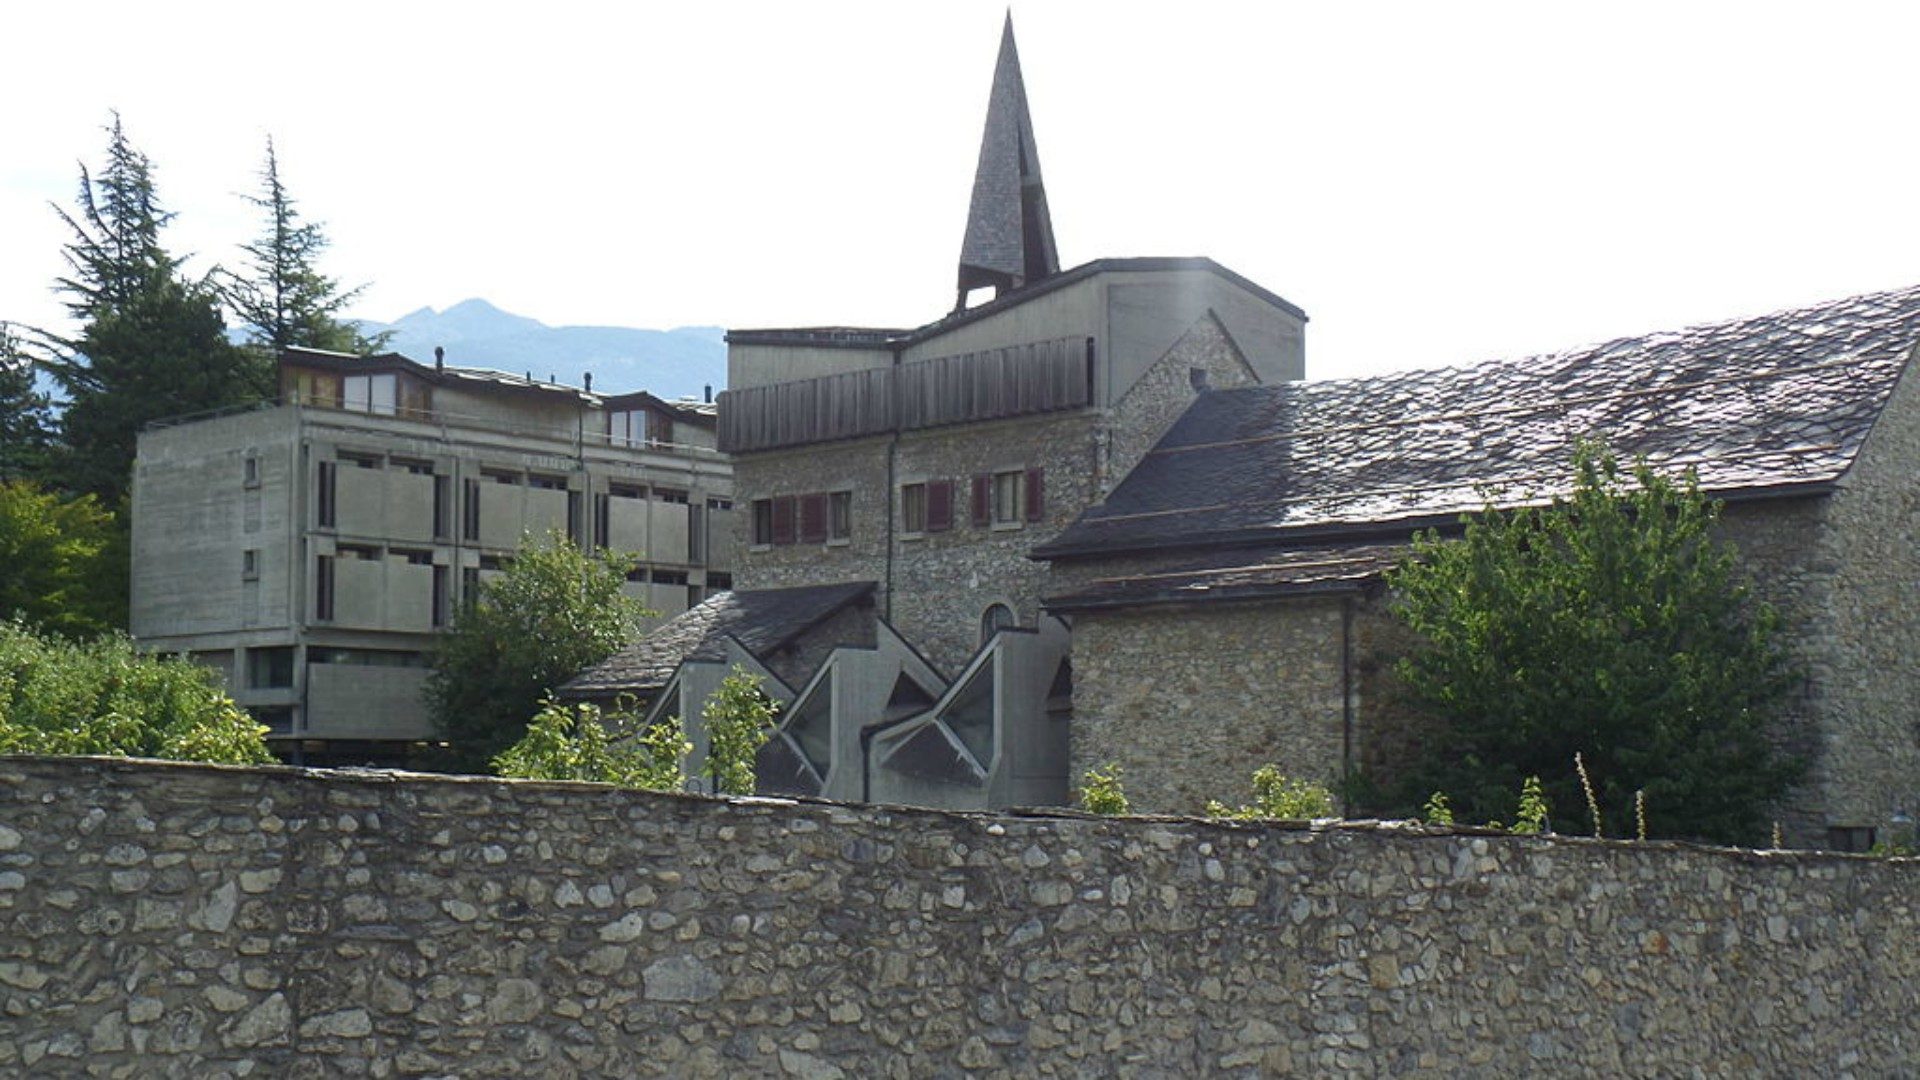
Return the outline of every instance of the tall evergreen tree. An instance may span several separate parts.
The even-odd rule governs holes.
[[[60,355],[49,365],[69,397],[62,421],[61,484],[73,491],[98,494],[108,506],[117,506],[127,493],[137,431],[150,421],[258,401],[271,391],[272,365],[229,343],[214,291],[205,283],[185,279],[178,261],[162,245],[159,232],[173,216],[160,207],[149,159],[131,145],[116,113],[110,126],[106,165],[96,177],[83,166],[76,213],[59,212],[75,236],[64,251],[74,274],[58,280],[70,311],[84,326],[78,337],[56,341]]]
[[[220,291],[232,311],[247,328],[252,344],[274,355],[289,347],[307,347],[361,353],[372,351],[380,342],[368,339],[338,315],[360,293],[361,287],[342,292],[337,281],[321,273],[315,263],[330,243],[320,223],[303,220],[279,176],[275,146],[268,138],[259,194],[246,199],[265,213],[266,223],[256,242],[242,247],[250,259],[246,274],[224,273]]]
[[[52,422],[48,397],[35,386],[33,361],[12,326],[0,321],[0,482],[39,477],[45,472],[52,435]]]

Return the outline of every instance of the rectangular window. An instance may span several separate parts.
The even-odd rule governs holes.
[[[773,544],[773,505],[771,499],[756,499],[751,502],[752,526],[751,543],[757,546],[767,546]]]
[[[335,462],[323,461],[318,464],[316,491],[316,521],[319,528],[332,528],[336,524],[336,484],[337,466]]]
[[[604,493],[594,495],[594,527],[593,542],[602,547],[610,547],[608,538],[610,534],[610,496]]]
[[[532,488],[546,490],[565,490],[567,486],[567,481],[565,477],[536,474],[528,474],[527,485]]]
[[[993,474],[992,483],[992,524],[997,525],[1017,524],[1024,520],[1025,512],[1023,485],[1024,474],[1018,470]]]
[[[733,503],[731,499],[718,497],[711,497],[707,499],[707,506],[710,511],[729,511],[733,509]]]
[[[425,566],[432,565],[432,553],[428,550],[390,548],[389,553],[392,558],[402,560],[408,565]]]
[[[689,500],[689,493],[684,490],[657,488],[653,488],[653,498],[664,503],[675,504],[687,504]]]
[[[613,497],[639,499],[645,497],[646,489],[642,486],[618,483],[609,483],[609,494]]]
[[[448,522],[450,515],[450,478],[436,475],[433,479],[433,493],[432,524],[433,534],[436,539],[444,539],[448,537]]]
[[[332,558],[324,556],[317,557],[315,580],[315,619],[321,621],[330,621],[334,616],[334,567]]]
[[[927,532],[942,532],[950,530],[954,523],[954,481],[950,479],[930,481],[927,485],[925,523]]]
[[[424,460],[403,459],[397,457],[391,459],[392,466],[397,469],[413,475],[431,475],[433,471],[433,462]]]
[[[799,540],[804,543],[823,543],[828,537],[827,513],[827,497],[823,494],[808,494],[799,497]]]
[[[731,573],[709,571],[706,575],[706,581],[709,594],[720,591],[732,589]]]
[[[463,482],[463,524],[462,535],[465,540],[478,541],[480,531],[480,481],[469,479]]]
[[[567,491],[566,528],[569,541],[577,545],[582,544],[582,497],[579,491]]]
[[[285,689],[293,686],[295,648],[291,646],[270,647],[250,648],[246,650],[247,670],[247,687],[254,689]]]
[[[366,376],[349,376],[344,379],[344,404],[346,409],[390,416],[395,414],[397,407],[397,376],[389,373]]]
[[[431,625],[435,627],[443,627],[447,625],[451,612],[448,584],[448,568],[444,566],[434,566],[432,572]]]
[[[482,468],[480,472],[482,478],[503,485],[518,486],[522,481],[519,473],[506,470]]]
[[[242,554],[242,579],[250,581],[259,579],[259,551],[255,549],[245,549]]]
[[[658,569],[652,572],[652,581],[656,584],[679,585],[687,585],[689,576],[686,571],[681,571]]]
[[[901,528],[903,533],[911,535],[921,534],[927,531],[928,523],[927,505],[928,485],[924,483],[902,485],[901,492]]]
[[[783,496],[773,499],[773,543],[777,545],[787,545],[795,542],[796,528],[796,498],[792,496]]]
[[[852,492],[848,491],[832,492],[828,497],[828,541],[849,541],[851,537],[851,508]]]
[[[258,456],[249,454],[244,458],[243,469],[243,485],[250,488],[259,486],[260,480],[259,460]]]
[[[647,437],[647,413],[643,410],[619,410],[608,413],[609,441],[612,445],[630,447],[643,445]]]

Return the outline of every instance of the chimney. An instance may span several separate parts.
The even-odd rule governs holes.
[[[436,345],[434,349],[435,363],[435,369],[437,373],[444,372],[444,359],[445,351],[443,346]]]
[[[704,386],[704,402],[711,404],[713,399],[713,393],[711,383]]]
[[[583,372],[584,387],[585,391],[591,393],[592,389],[592,376],[591,372]]]

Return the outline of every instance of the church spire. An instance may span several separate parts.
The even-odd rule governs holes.
[[[1058,273],[1059,265],[1009,12],[1007,16],[995,71],[959,267],[957,311],[964,308],[969,290],[990,285],[999,294]]]

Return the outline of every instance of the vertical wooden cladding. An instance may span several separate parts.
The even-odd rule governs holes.
[[[1091,402],[1091,339],[1059,339],[726,392],[720,396],[718,429],[721,450],[743,452],[1081,407]]]

